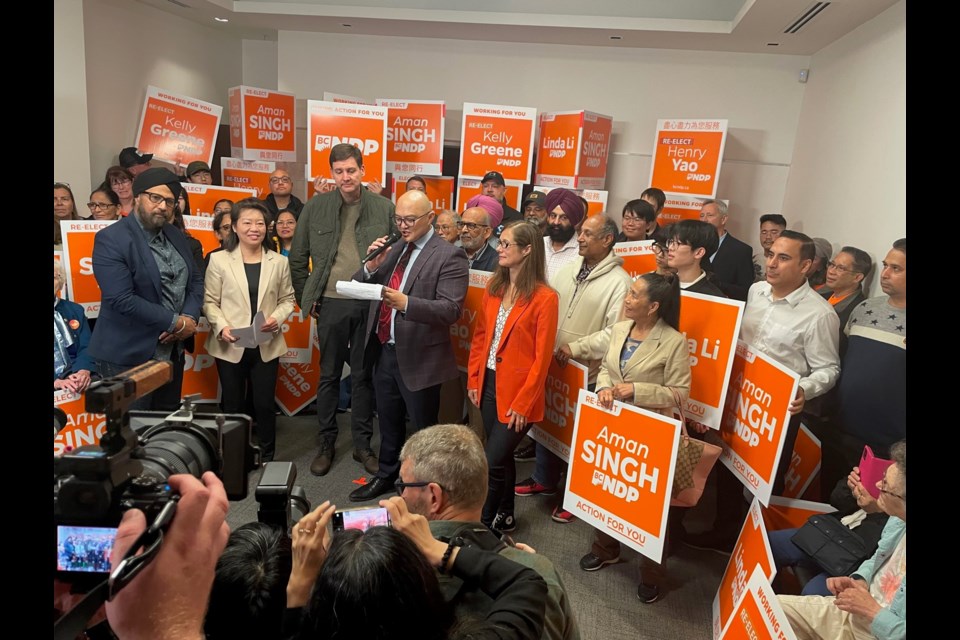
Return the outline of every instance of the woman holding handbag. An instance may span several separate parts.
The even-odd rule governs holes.
[[[671,416],[678,402],[685,401],[690,391],[691,374],[687,342],[678,329],[680,302],[679,282],[673,274],[662,275],[654,272],[639,276],[633,283],[624,300],[624,314],[627,320],[612,325],[609,346],[597,377],[597,396],[601,405],[609,409],[616,400]],[[600,530],[595,530],[592,550],[580,560],[580,567],[586,571],[595,571],[620,560],[620,543]],[[659,600],[664,575],[663,565],[641,556],[641,578],[637,596],[646,604]],[[669,543],[664,558],[669,554]]]
[[[546,282],[545,254],[542,234],[535,225],[518,220],[503,229],[498,245],[498,264],[484,294],[472,341],[468,366],[467,394],[471,402],[481,409],[486,436],[486,452],[489,470],[488,493],[481,517],[483,524],[502,532],[515,531],[514,505],[516,474],[513,452],[532,424],[542,420],[545,412],[545,386],[558,325],[559,296]]]

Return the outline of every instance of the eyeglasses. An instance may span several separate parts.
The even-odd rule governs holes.
[[[86,206],[92,211],[99,211],[108,209],[112,207],[119,206],[114,204],[110,203],[88,202]]]
[[[443,487],[439,483],[431,482],[411,482],[407,483],[397,479],[394,484],[397,494],[401,496],[406,488],[420,488],[425,487],[431,484],[437,484],[443,491]]]
[[[415,217],[407,217],[403,218],[399,217],[394,217],[394,222],[398,227],[405,226],[409,227],[415,225],[419,220],[428,215],[431,215],[432,212],[428,212],[419,216]]]
[[[282,221],[278,221],[274,224],[277,226],[284,226],[282,227],[290,226],[294,226],[297,224],[296,220],[286,220]]]
[[[176,206],[177,202],[174,198],[166,198],[158,194],[149,191],[145,191],[140,194],[147,196],[151,203],[158,205],[164,202],[168,208],[172,208]]]
[[[680,241],[676,239],[672,239],[667,241],[666,245],[667,249],[671,250],[675,250],[679,247],[684,245],[688,245],[690,243],[685,243]],[[654,246],[660,246],[655,244]]]
[[[445,233],[449,231],[451,231],[456,227],[453,225],[438,225],[435,227],[437,231]]]
[[[485,225],[468,222],[461,221],[456,223],[457,229],[465,229],[472,233],[482,228],[489,228],[489,225]]]
[[[834,269],[843,273],[861,273],[853,269],[838,264],[832,261],[827,263],[827,269]]]
[[[271,177],[269,181],[272,184],[287,184],[292,182],[290,177],[285,176],[283,177]]]
[[[634,215],[624,215],[622,218],[623,224],[638,224],[643,220],[639,217]]]
[[[665,247],[657,243],[655,243],[651,245],[652,252],[657,256],[662,256],[665,251]]]
[[[507,241],[500,239],[502,240],[498,240],[497,245],[498,248],[502,248],[505,250],[509,249],[512,246],[527,246],[516,242],[511,242]]]
[[[903,500],[905,500],[905,497],[887,490],[886,478],[884,478],[879,482],[879,487],[880,493]]]
[[[115,179],[110,182],[111,186],[120,186],[132,183],[132,180],[125,178]]]

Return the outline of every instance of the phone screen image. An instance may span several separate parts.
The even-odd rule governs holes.
[[[116,532],[115,528],[104,527],[64,526],[57,526],[57,570],[72,572],[89,572],[110,573],[110,557]]]
[[[381,507],[363,508],[343,511],[334,513],[334,524],[336,530],[356,529],[361,531],[365,531],[371,527],[378,526],[390,526],[390,521],[389,514],[385,508]]]

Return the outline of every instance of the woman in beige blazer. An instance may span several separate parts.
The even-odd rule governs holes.
[[[689,395],[691,374],[687,342],[678,329],[680,298],[679,282],[673,274],[648,273],[636,278],[624,299],[624,316],[629,319],[612,325],[609,347],[601,365],[596,384],[598,399],[602,405],[609,408],[615,399],[671,416],[676,405],[674,390],[683,402]],[[592,550],[579,561],[583,570],[594,571],[620,560],[620,546],[618,541],[599,530],[595,530]],[[644,603],[652,603],[659,599],[664,575],[662,565],[641,556],[641,579],[637,595]],[[663,560],[669,553],[669,541]]]
[[[223,251],[212,253],[206,273],[203,311],[212,328],[206,344],[207,351],[215,357],[221,384],[221,403],[224,413],[242,413],[245,409],[245,392],[249,381],[256,420],[256,429],[264,462],[272,460],[275,452],[275,425],[274,400],[279,358],[287,349],[280,325],[294,309],[294,293],[287,259],[272,249],[267,232],[270,215],[268,210],[258,199],[250,198],[238,202],[232,222],[232,231],[223,244]],[[267,340],[252,348],[237,347],[238,338],[232,334],[235,329],[251,326],[258,312],[263,312],[266,320],[260,331]]]

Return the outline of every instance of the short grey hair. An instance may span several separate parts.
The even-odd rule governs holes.
[[[726,203],[720,200],[716,199],[708,199],[701,202],[701,208],[706,205],[713,204],[717,206],[719,214],[723,216],[728,216],[728,207]]]
[[[408,439],[400,452],[400,463],[411,459],[414,478],[407,481],[434,482],[442,487],[451,504],[464,508],[479,508],[485,503],[488,485],[488,469],[484,447],[475,433],[465,425],[441,424],[420,430]]]

